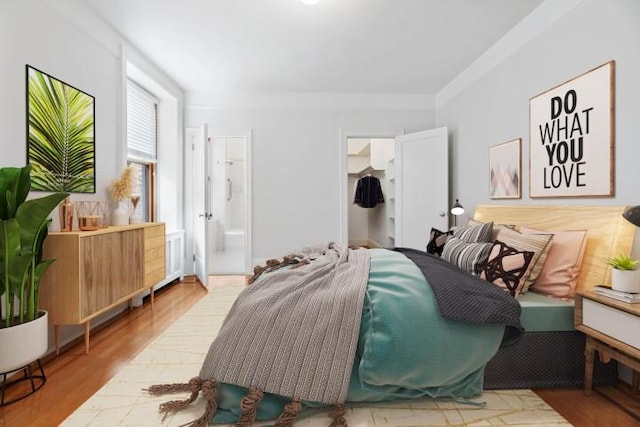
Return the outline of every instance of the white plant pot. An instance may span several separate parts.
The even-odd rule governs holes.
[[[29,322],[7,328],[0,328],[0,373],[10,372],[26,366],[40,358],[45,354],[48,348],[48,312],[41,310],[41,316],[34,320]]]
[[[112,217],[111,219],[112,225],[117,226],[129,225],[129,211],[125,205],[125,202],[119,202],[117,207],[112,213]]]
[[[611,273],[611,281],[612,289],[619,291],[631,293],[640,293],[640,270],[620,270],[612,268]]]

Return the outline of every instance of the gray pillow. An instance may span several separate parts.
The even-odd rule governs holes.
[[[449,237],[443,249],[441,258],[472,274],[477,275],[485,264],[493,246],[493,242],[468,243],[456,237]]]
[[[472,225],[452,227],[453,237],[458,238],[467,243],[488,242],[492,242],[493,221],[486,223],[480,223]]]

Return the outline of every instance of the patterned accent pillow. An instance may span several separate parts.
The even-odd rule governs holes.
[[[474,225],[462,226],[455,226],[450,229],[453,231],[453,236],[467,243],[488,242],[492,242],[492,237],[493,221],[488,223],[479,223]]]
[[[439,256],[441,256],[445,244],[447,240],[453,233],[451,230],[444,232],[439,230],[435,228],[431,228],[431,230],[428,243],[426,247],[426,252]]]
[[[442,253],[442,258],[448,262],[455,265],[464,270],[472,274],[477,275],[486,261],[494,243],[468,243],[456,237],[450,237],[445,244]]]
[[[524,285],[522,278],[525,274],[534,256],[534,252],[528,251],[520,251],[507,245],[500,241],[496,241],[492,247],[487,261],[483,266],[479,277],[493,283],[508,292],[516,299],[519,295],[521,290]]]
[[[505,227],[500,227],[497,238],[500,241],[520,251],[529,251],[534,252],[533,259],[529,266],[528,270],[523,277],[524,283],[521,293],[526,293],[528,289],[534,282],[540,273],[544,264],[551,245],[550,243],[554,234],[523,234],[518,231]]]

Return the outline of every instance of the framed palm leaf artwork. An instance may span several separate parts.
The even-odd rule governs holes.
[[[27,90],[27,162],[32,165],[31,177],[33,190],[74,192],[79,193],[95,193],[95,98],[90,95],[27,64],[26,68]]]

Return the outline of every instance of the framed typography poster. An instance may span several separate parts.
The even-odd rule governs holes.
[[[610,61],[530,99],[530,169],[530,197],[612,197],[614,193],[614,75],[615,61]]]

